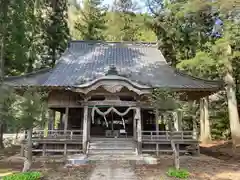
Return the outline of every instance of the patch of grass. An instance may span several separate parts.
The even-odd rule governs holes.
[[[11,175],[3,177],[3,180],[40,180],[40,179],[42,176],[43,175],[39,172],[28,172],[24,173],[18,173]]]
[[[174,168],[169,168],[167,172],[167,175],[171,177],[177,177],[175,178],[185,179],[189,177],[189,172],[188,171],[184,169],[180,169],[178,170]]]

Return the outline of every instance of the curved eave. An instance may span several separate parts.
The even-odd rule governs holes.
[[[16,87],[20,87],[37,86],[41,86],[43,82],[47,79],[50,74],[52,69],[50,68],[45,68],[43,69],[29,73],[22,75],[18,76],[14,76],[6,77],[4,79],[4,83],[9,86]]]

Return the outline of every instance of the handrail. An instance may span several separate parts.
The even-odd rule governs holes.
[[[194,131],[142,131],[142,136],[143,140],[169,140],[173,138],[175,139],[184,140],[188,139],[197,140],[196,134],[198,134]]]
[[[83,134],[83,130],[46,130],[48,131],[44,130],[34,130],[32,135],[34,139],[46,139],[53,138],[51,139],[63,138],[72,140],[77,138],[81,138]],[[46,135],[44,134],[47,133]]]

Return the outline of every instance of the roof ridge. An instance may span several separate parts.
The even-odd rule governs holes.
[[[158,45],[157,41],[155,42],[138,41],[109,41],[93,40],[71,40],[69,43],[69,44],[74,43],[93,43],[98,44],[96,43],[105,44],[119,44],[134,45],[147,45],[156,47]]]

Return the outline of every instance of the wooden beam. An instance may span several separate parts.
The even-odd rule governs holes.
[[[82,101],[78,102],[83,106],[115,106],[128,107],[132,106],[134,107],[138,106],[145,109],[146,108],[152,109],[153,108],[150,104],[142,102],[130,101],[118,101],[114,100],[116,101],[110,100],[106,100],[102,101],[88,101],[86,102]]]

